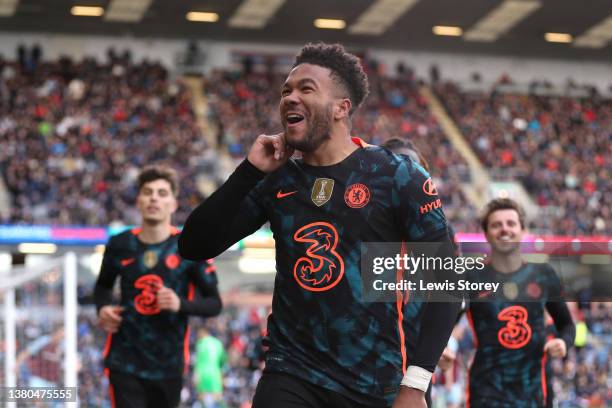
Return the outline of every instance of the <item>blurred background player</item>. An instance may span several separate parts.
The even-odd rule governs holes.
[[[141,226],[112,237],[107,244],[100,273],[95,288],[95,301],[98,312],[99,323],[109,334],[105,350],[105,365],[109,375],[111,400],[116,407],[177,407],[180,401],[183,371],[188,360],[188,315],[215,316],[222,310],[214,267],[210,261],[196,263],[182,259],[177,252],[178,229],[171,225],[172,214],[176,211],[178,187],[175,172],[169,168],[158,166],[144,168],[138,178],[138,193],[136,205],[142,216]],[[113,304],[113,288],[116,277],[120,277],[120,304]]]
[[[474,332],[476,348],[476,354],[470,368],[467,396],[467,406],[475,408],[484,407],[515,407],[522,408],[547,406],[546,362],[548,358],[565,357],[569,348],[574,344],[575,327],[567,305],[561,299],[561,281],[549,263],[525,263],[521,255],[521,244],[525,230],[523,209],[511,199],[495,199],[486,206],[482,222],[482,228],[491,247],[491,256],[483,271],[473,269],[467,272],[467,279],[474,282],[501,282],[499,293],[484,291],[472,296],[467,313]],[[552,318],[559,337],[548,339],[545,310]]]
[[[409,139],[392,138],[385,141],[381,146],[386,148],[397,154],[401,154],[405,155],[409,157],[418,164],[422,166],[427,172],[430,172],[430,168],[428,163],[419,150],[414,145]]]
[[[275,235],[277,272],[274,290],[273,311],[268,324],[269,351],[266,356],[266,368],[254,396],[254,407],[293,406],[347,407],[368,406],[405,408],[425,406],[424,393],[429,386],[431,375],[448,340],[459,306],[428,302],[423,309],[423,322],[411,365],[407,367],[401,302],[364,302],[353,288],[361,286],[361,271],[359,259],[361,242],[388,242],[411,241],[440,242],[442,256],[453,255],[444,215],[440,207],[423,212],[418,208],[437,199],[434,189],[426,194],[423,186],[432,181],[421,167],[350,135],[351,115],[358,109],[368,92],[367,78],[358,59],[341,46],[319,43],[303,46],[282,88],[279,107],[284,133],[271,136],[260,134],[245,159],[227,182],[189,216],[179,242],[181,254],[190,259],[202,259],[221,252],[238,240],[256,230],[268,219]],[[289,160],[294,149],[302,152],[302,160]],[[216,236],[215,242],[204,241],[204,233]],[[390,207],[392,193],[400,198]]]
[[[196,344],[196,350],[194,372],[194,379],[199,398],[205,408],[217,408],[224,407],[226,404],[221,404],[223,391],[223,381],[222,370],[227,361],[227,356],[222,342],[211,334],[207,327],[203,327],[198,330],[198,340]]]

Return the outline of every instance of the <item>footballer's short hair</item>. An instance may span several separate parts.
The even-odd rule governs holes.
[[[179,191],[178,184],[178,179],[177,174],[175,170],[167,166],[161,165],[151,165],[144,168],[141,172],[138,177],[138,191],[140,192],[143,186],[147,183],[160,179],[166,180],[170,185],[172,192],[174,196],[178,196]]]
[[[491,214],[496,211],[508,209],[515,210],[518,215],[521,227],[523,230],[525,227],[525,213],[521,205],[515,201],[511,199],[507,198],[499,198],[491,201],[487,204],[484,210],[483,214],[481,218],[481,226],[484,232],[486,233],[488,229],[488,220]]]
[[[329,69],[334,82],[342,88],[352,105],[350,115],[359,107],[369,92],[369,84],[367,76],[358,57],[346,51],[341,44],[328,44],[320,42],[318,43],[309,43],[304,46],[296,57],[294,62],[292,68],[304,63],[316,65]]]
[[[409,156],[420,165],[429,173],[430,171],[429,165],[427,161],[416,146],[408,139],[392,138],[385,141],[381,146],[386,148],[394,153],[402,153],[401,150],[404,149],[408,150],[408,156]]]

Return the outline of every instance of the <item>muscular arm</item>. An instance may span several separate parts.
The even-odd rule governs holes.
[[[421,327],[418,341],[416,346],[415,355],[411,365],[420,367],[428,371],[433,373],[441,355],[449,339],[460,312],[461,306],[461,299],[457,299],[453,302],[425,302],[421,322]],[[455,250],[452,242],[449,237],[447,232],[444,231],[436,236],[427,238],[427,242],[438,242],[441,244],[435,256],[443,258],[450,257],[454,257]],[[442,282],[447,279],[450,281],[456,280],[456,273],[443,270],[433,270],[436,280]]]
[[[421,167],[417,166],[411,161],[401,161],[398,166],[394,175],[394,193],[397,198],[396,205],[398,221],[407,242],[434,242],[439,243],[436,251],[426,255],[444,258],[454,256],[453,244],[449,237],[446,219],[442,211],[440,201],[430,176]],[[449,299],[449,302],[425,302],[423,306],[420,331],[413,359],[402,380],[400,389],[392,408],[426,407],[424,393],[430,382],[432,374],[453,329],[460,307],[460,299]],[[440,282],[456,280],[458,276],[453,271],[433,270],[436,280]]]
[[[426,407],[424,392],[431,378],[432,374],[449,339],[459,314],[461,306],[460,298],[452,302],[425,302],[421,322],[421,327],[415,351],[415,357],[408,368],[399,391],[393,404],[393,408],[399,408]],[[439,235],[428,237],[427,242],[437,242],[441,244],[435,256],[445,257],[454,255],[454,248],[446,230],[442,231]],[[436,280],[441,281],[447,279],[456,280],[456,273],[434,270]]]
[[[406,160],[399,163],[394,176],[394,189],[398,197],[397,208],[397,217],[406,241],[416,243],[415,247],[424,247],[418,243],[438,243],[434,253],[434,245],[427,245],[427,256],[439,258],[455,258],[455,249],[448,232],[448,225],[441,207],[441,203],[429,174],[410,160]],[[437,302],[425,301],[423,305],[420,334],[416,344],[415,354],[411,365],[428,371],[433,372],[443,350],[447,343],[457,318],[461,304],[461,299],[451,299],[457,301],[440,302],[439,292]],[[457,280],[458,275],[452,271],[434,269],[427,271],[430,278],[434,276],[436,281],[440,282]],[[435,266],[443,267],[439,262]]]
[[[546,309],[553,319],[556,328],[560,338],[565,342],[567,348],[571,347],[574,343],[575,335],[575,326],[568,308],[564,302],[546,302]]]
[[[247,196],[265,175],[245,159],[223,185],[206,200],[199,205],[189,216],[180,235],[178,246],[180,255],[185,259],[196,260],[210,259],[218,255],[240,239],[256,231],[264,222],[263,214],[255,214],[252,210],[254,203],[249,205]]]

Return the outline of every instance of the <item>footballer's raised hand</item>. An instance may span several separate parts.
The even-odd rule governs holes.
[[[247,158],[249,162],[261,171],[265,173],[270,173],[276,170],[286,163],[293,153],[294,150],[286,145],[285,138],[283,133],[272,135],[267,135],[263,134],[258,136],[250,150]]]

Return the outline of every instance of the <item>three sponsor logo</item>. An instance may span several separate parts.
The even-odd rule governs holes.
[[[296,243],[303,245],[304,249],[304,255],[297,259],[294,265],[294,277],[297,283],[304,289],[315,292],[326,291],[337,285],[341,280],[344,274],[344,259],[336,252],[336,248],[339,243],[339,235],[337,230],[331,223],[319,221],[308,224],[300,228],[294,233],[293,238]]]

